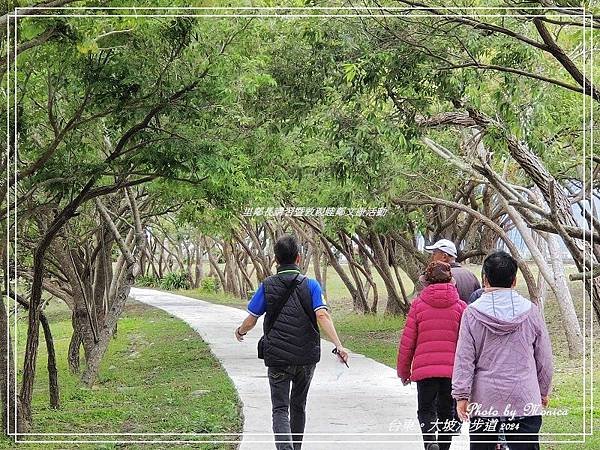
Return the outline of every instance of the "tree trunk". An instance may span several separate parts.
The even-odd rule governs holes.
[[[49,393],[50,407],[54,409],[58,409],[60,405],[60,400],[58,380],[58,374],[56,364],[56,357],[54,344],[49,323],[45,315],[40,311],[40,321],[44,334],[47,351],[47,367],[49,379]],[[29,302],[21,296],[9,290],[9,294],[13,297],[15,297],[17,301],[25,310],[29,310]]]
[[[218,261],[215,259],[209,246],[207,246],[207,253],[209,260],[210,266],[213,274],[216,274],[220,282],[223,292],[226,288],[226,283],[225,276],[218,264]]]
[[[354,299],[353,308],[355,311],[363,314],[371,312],[368,305],[368,298],[361,278],[356,266],[358,265],[354,258],[354,250],[352,245],[352,241],[349,243],[346,235],[343,231],[338,233],[342,242],[344,251],[344,255],[347,259],[350,272],[355,282],[356,289],[358,296]]]
[[[195,277],[193,287],[195,288],[199,288],[201,284],[202,279],[204,278],[203,255],[203,250],[201,240],[197,239],[195,243]]]
[[[322,265],[322,277],[321,284],[323,295],[326,301],[328,300],[327,288],[328,272],[329,259],[327,255],[323,252],[322,253],[322,258],[323,256]]]
[[[57,410],[60,406],[60,399],[57,368],[56,363],[56,357],[53,339],[48,321],[45,315],[41,314],[41,323],[44,333],[47,350],[47,366],[49,381],[49,391],[50,407]]]
[[[235,261],[233,256],[232,247],[229,241],[225,240],[223,242],[223,257],[225,261],[225,269],[224,267],[226,286],[225,284],[225,289],[235,297],[240,297],[240,290],[237,281],[237,277],[235,271],[237,265]]]
[[[253,225],[245,219],[242,223],[244,227],[248,234],[248,237],[251,239],[252,243],[256,250],[256,256],[257,260],[262,267],[260,273],[257,267],[257,273],[259,277],[259,283],[265,278],[271,275],[271,262],[265,253],[264,248],[259,237],[254,229]],[[265,238],[262,242],[266,242],[266,230],[265,233]]]
[[[322,286],[321,261],[322,254],[320,241],[316,235],[316,231],[313,231],[313,244],[314,250],[312,254],[313,271],[315,278],[321,286]]]
[[[337,258],[331,249],[325,237],[321,236],[322,243],[325,250],[329,258],[330,263],[341,279],[348,291],[351,297],[354,305],[359,294],[357,290],[350,279],[337,259]]]
[[[122,313],[131,289],[135,280],[135,276],[131,267],[127,272],[124,283],[120,288],[116,297],[109,310],[102,327],[99,331],[98,341],[97,345],[93,348],[87,360],[86,368],[83,373],[81,379],[86,386],[91,387],[95,382],[100,366],[102,360],[115,330],[118,319]]]
[[[263,280],[265,276],[263,272],[263,267],[264,265],[260,258],[258,257],[252,249],[234,229],[234,236],[236,240],[250,258],[254,267],[256,271],[259,282]]]
[[[104,219],[109,226],[118,245],[126,260],[126,269],[123,282],[120,286],[116,297],[112,302],[103,324],[98,333],[97,343],[91,351],[87,360],[86,368],[82,375],[82,380],[89,388],[93,385],[97,376],[101,363],[110,341],[116,331],[117,322],[123,311],[131,289],[140,270],[139,264],[146,245],[146,235],[143,229],[134,196],[129,189],[126,189],[134,221],[134,251],[130,251],[103,205],[97,199],[96,203]]]
[[[394,261],[392,264],[394,269],[395,276],[400,288],[403,299],[405,304],[409,305],[409,300],[406,291],[402,278],[397,265]]]
[[[424,267],[428,264],[429,259],[426,255],[419,251],[416,245],[414,235],[410,239],[406,238],[396,231],[392,231],[391,236],[396,244],[395,253],[396,261],[411,280],[413,283],[413,293],[414,291],[414,287],[423,271]]]
[[[374,266],[382,278],[386,287],[387,295],[386,314],[392,314],[396,315],[401,314],[406,314],[408,311],[408,304],[402,303],[398,295],[394,281],[391,275],[390,266],[388,256],[385,252],[378,235],[371,231],[369,234],[370,238],[371,246],[373,250]]]
[[[79,354],[80,346],[83,345],[84,349],[84,353],[87,361],[89,353],[96,343],[96,323],[92,320],[89,309],[85,292],[86,287],[83,285],[83,281],[76,271],[79,269],[75,263],[74,259],[70,257],[73,253],[65,246],[69,245],[64,241],[61,245],[54,245],[54,254],[62,266],[63,270],[71,288],[72,294],[72,314],[71,321],[73,329],[73,333],[70,344],[68,356],[67,355],[70,370],[74,373],[77,373],[79,368]]]
[[[164,256],[165,252],[163,246],[159,245],[159,241],[157,237],[156,241],[156,246],[159,251],[158,266],[158,277],[162,279],[164,275],[163,266],[164,260]]]
[[[46,250],[54,236],[45,236],[35,250],[33,256],[33,278],[31,292],[31,306],[28,312],[28,327],[21,389],[20,396],[22,412],[21,413],[24,420],[24,428],[29,429],[32,422],[32,413],[31,408],[39,342],[40,304],[42,293],[42,285],[44,277],[44,258]]]
[[[565,333],[568,345],[570,357],[580,356],[583,349],[583,343],[581,331],[568,285],[564,272],[564,267],[560,258],[560,247],[556,235],[548,236],[544,236],[548,245],[552,266],[552,268],[548,265],[524,220],[518,212],[501,197],[505,208],[514,225],[521,235],[546,283],[553,293],[557,301],[561,315],[561,320]]]
[[[107,238],[109,234],[103,226],[101,233],[98,233],[98,244],[100,247],[94,262],[94,282],[92,288],[92,298],[90,303],[93,308],[92,316],[95,318],[95,326],[103,321],[104,314],[108,308],[108,297],[110,289],[110,281],[112,277],[112,247],[113,239]]]
[[[561,256],[559,236],[547,233],[543,236],[546,240],[548,247],[550,259],[557,291],[555,295],[565,330],[569,351],[569,357],[573,358],[581,356],[583,349],[583,342],[582,333],[575,309],[568,282],[565,273],[565,268]]]
[[[373,300],[372,305],[370,308],[370,313],[376,314],[379,300],[379,297],[377,285],[374,281],[370,263],[364,247],[359,246],[359,250],[366,275],[367,280],[369,284],[373,290]],[[368,290],[367,295],[368,297]]]
[[[234,261],[236,261],[238,269],[237,273],[238,275],[238,281],[240,288],[240,298],[248,301],[248,290],[253,291],[255,290],[251,279],[247,271],[247,261],[246,256],[248,256],[241,251],[236,257],[234,254]]]
[[[68,363],[70,372],[74,374],[78,374],[80,370],[80,348],[82,344],[83,339],[80,331],[76,326],[73,319],[73,330],[70,341],[67,358]]]

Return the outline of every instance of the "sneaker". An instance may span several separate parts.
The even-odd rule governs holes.
[[[436,443],[431,443],[427,445],[427,450],[439,450],[439,445]]]

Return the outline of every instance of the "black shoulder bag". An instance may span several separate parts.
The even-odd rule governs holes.
[[[268,327],[265,331],[263,335],[258,342],[258,359],[264,359],[264,342],[265,338],[271,330],[275,323],[284,306],[288,302],[296,288],[300,283],[296,282],[299,274],[297,274],[294,278],[283,299],[278,306],[272,317],[272,319]]]

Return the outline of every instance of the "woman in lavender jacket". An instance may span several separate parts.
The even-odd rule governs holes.
[[[547,407],[553,372],[552,350],[547,329],[539,307],[517,293],[514,289],[516,283],[517,263],[507,252],[495,252],[487,257],[483,265],[485,293],[465,310],[462,319],[457,347],[452,380],[452,395],[457,401],[457,413],[462,420],[470,420],[470,450],[495,450],[499,432],[503,431],[511,450],[539,450],[539,432],[542,421],[542,407]]]

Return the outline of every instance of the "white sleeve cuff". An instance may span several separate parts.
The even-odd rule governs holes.
[[[259,316],[261,315],[256,314],[248,309],[247,308],[247,312],[251,315],[257,318],[261,317]]]

